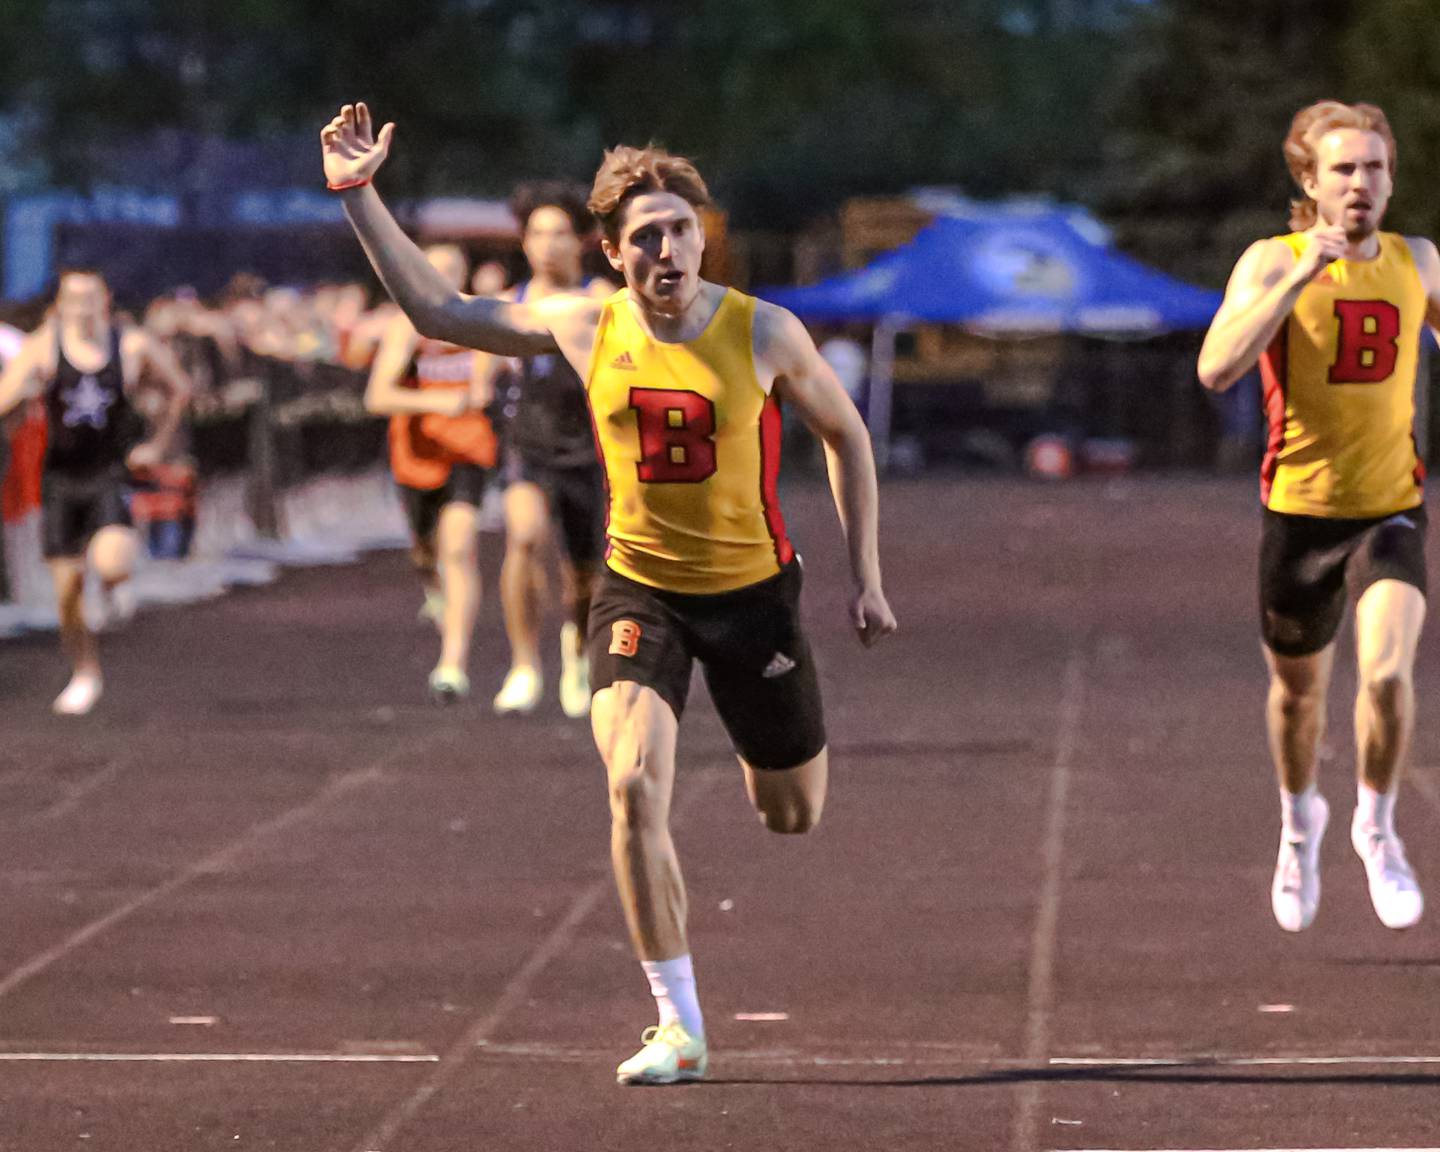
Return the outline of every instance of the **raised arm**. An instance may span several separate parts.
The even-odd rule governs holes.
[[[852,621],[862,642],[868,646],[896,629],[896,621],[883,592],[878,552],[878,486],[869,436],[860,415],[800,321],[788,311],[762,303],[756,306],[756,358],[773,380],[773,395],[792,406],[824,445],[832,493],[846,539],[854,589],[851,604]]]
[[[387,157],[395,126],[387,123],[376,138],[366,104],[345,105],[321,133],[324,171],[328,186],[341,195],[348,218],[381,282],[421,335],[503,355],[538,355],[558,350],[545,319],[527,306],[486,297],[471,297],[458,292],[431,266],[420,248],[403,232],[370,182]]]
[[[450,389],[423,390],[402,387],[401,383],[418,342],[418,336],[412,324],[402,315],[397,315],[389,323],[381,340],[369,377],[364,398],[365,408],[376,415],[409,414],[457,415],[467,406],[468,396],[464,390]]]
[[[1199,358],[1198,373],[1202,384],[1211,391],[1224,392],[1251,370],[1290,314],[1304,288],[1330,264],[1345,254],[1346,241],[1343,227],[1320,225],[1307,231],[1308,243],[1297,259],[1288,245],[1272,238],[1255,243],[1243,254],[1232,273],[1224,299],[1206,335]]]

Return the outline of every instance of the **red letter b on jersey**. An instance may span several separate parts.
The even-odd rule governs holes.
[[[630,405],[636,411],[641,453],[637,469],[639,481],[650,483],[696,483],[704,481],[716,471],[716,445],[712,438],[716,427],[715,407],[710,400],[696,392],[680,390],[631,388]]]
[[[1401,328],[1399,309],[1392,303],[1382,300],[1337,300],[1334,305],[1337,319],[1337,354],[1329,372],[1329,382],[1333,384],[1354,383],[1375,383],[1386,379],[1394,372],[1399,354],[1398,339]]]

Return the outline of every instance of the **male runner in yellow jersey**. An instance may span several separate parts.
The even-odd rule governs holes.
[[[593,731],[607,769],[612,819],[612,860],[627,922],[660,1009],[660,1027],[645,1031],[644,1047],[616,1070],[620,1083],[669,1083],[703,1076],[707,1052],[685,931],[686,896],[668,824],[678,722],[694,660],[698,659],[741,761],[749,794],[767,829],[803,833],[818,821],[826,792],[827,758],[816,673],[797,615],[800,569],[774,498],[779,399],[791,403],[823,440],[853,573],[852,622],[866,645],[895,629],[878,564],[876,478],[864,424],[799,321],[792,314],[698,277],[704,238],[696,208],[708,200],[705,185],[689,162],[654,149],[619,148],[605,155],[589,203],[602,228],[604,251],[626,286],[607,299],[556,295],[532,303],[462,296],[439,278],[384,207],[369,181],[389,153],[393,124],[374,137],[367,108],[347,105],[322,132],[324,168],[381,280],[422,333],[502,355],[562,354],[584,380],[609,489],[608,555],[589,619]]]
[[[1394,826],[1396,791],[1414,725],[1413,663],[1426,607],[1424,471],[1413,436],[1418,349],[1424,323],[1440,322],[1440,256],[1431,241],[1378,231],[1392,191],[1397,151],[1388,124],[1378,107],[1324,101],[1297,113],[1283,150],[1303,197],[1292,204],[1291,234],[1256,242],[1239,260],[1202,348],[1198,374],[1207,388],[1225,390],[1260,361],[1270,436],[1262,471],[1261,624],[1270,679],[1266,722],[1282,794],[1282,839],[1272,887],[1272,911],[1283,929],[1299,932],[1313,921],[1321,894],[1317,862],[1329,808],[1316,791],[1315,767],[1337,634],[1348,592],[1356,598],[1358,803],[1351,826],[1352,844],[1365,865],[1372,902],[1382,924],[1399,930],[1418,922],[1424,901]]]

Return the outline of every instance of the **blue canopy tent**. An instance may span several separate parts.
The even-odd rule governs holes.
[[[1109,247],[1103,227],[1082,212],[1053,206],[1021,209],[967,205],[962,214],[939,217],[908,244],[878,257],[868,266],[805,287],[761,289],[759,295],[811,321],[868,321],[875,324],[869,418],[882,462],[886,453],[890,408],[890,377],[896,332],[917,323],[957,324],[982,335],[1007,338],[1063,333],[1134,339],[1207,326],[1220,305],[1220,294],[1191,286],[1148,268]]]

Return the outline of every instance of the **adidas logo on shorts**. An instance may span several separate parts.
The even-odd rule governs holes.
[[[793,670],[797,665],[793,659],[782,653],[776,652],[762,673],[763,678],[777,678]]]

